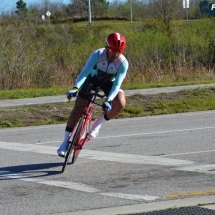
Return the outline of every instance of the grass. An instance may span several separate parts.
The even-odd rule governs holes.
[[[141,84],[123,84],[122,87],[124,90],[139,89],[149,88],[166,87],[181,86],[190,85],[207,84],[213,83],[213,81],[209,80],[197,80],[199,81],[176,82],[171,82],[157,83]]]
[[[209,88],[200,88],[193,90],[184,90],[178,92],[153,95],[145,95],[137,94],[126,98],[127,102],[126,106],[120,114],[116,118],[140,117],[154,115],[167,114],[187,112],[209,110],[215,110],[215,90],[214,86]],[[14,127],[29,126],[52,124],[66,123],[70,113],[74,105],[74,102],[67,102],[58,104],[42,105],[26,107],[21,107],[6,109],[0,109],[0,128]],[[100,106],[94,105],[94,114],[93,119],[99,118],[103,113]],[[104,100],[100,100],[99,103],[103,103]]]
[[[153,83],[159,86],[166,86],[169,81],[174,85],[180,81],[186,82],[194,80],[215,80],[214,75],[214,63],[215,61],[213,43],[214,45],[214,24],[213,20],[207,20],[191,22],[188,26],[186,22],[174,21],[173,25],[170,32],[167,33],[162,23],[158,20],[145,22],[141,23],[115,20],[107,21],[102,20],[93,22],[93,26],[88,27],[88,22],[70,23],[47,25],[37,25],[27,22],[21,26],[2,26],[0,33],[1,38],[0,47],[4,47],[1,57],[2,64],[0,64],[1,77],[0,88],[5,90],[14,89],[46,88],[56,86],[68,86],[72,85],[81,71],[92,52],[105,46],[105,38],[111,32],[119,32],[126,37],[127,44],[123,54],[128,59],[129,65],[129,69],[124,82],[135,88],[131,83],[141,83],[138,85]],[[15,94],[14,98],[19,97]],[[78,27],[82,25],[86,27]]]
[[[39,89],[28,89],[12,90],[6,91],[0,90],[0,100],[13,99],[30,98],[45,96],[53,96],[62,95],[66,95],[66,92],[71,89],[69,87],[65,88],[55,87],[57,88]]]
[[[167,114],[187,112],[196,111],[210,110],[215,109],[215,100],[214,87],[209,89],[186,90],[176,93],[170,93],[165,95],[173,95],[173,98],[168,96],[161,98],[155,96],[155,98],[150,100],[144,100],[144,97],[140,95],[136,95],[134,99],[130,103],[129,100],[131,99],[127,99],[128,101],[126,106],[120,115],[124,117],[130,117],[143,116],[154,115]],[[133,105],[136,99],[139,107],[134,107],[137,105]]]
[[[117,20],[100,20],[94,21],[92,18],[91,23],[91,25],[109,25],[118,24],[116,25],[121,24],[129,24],[130,22],[131,21]],[[72,24],[80,27],[89,26],[89,21],[84,21],[82,22],[78,22]],[[133,20],[132,24],[142,23],[144,22],[134,21]]]

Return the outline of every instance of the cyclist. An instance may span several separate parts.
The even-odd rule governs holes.
[[[90,138],[96,138],[102,123],[111,119],[118,115],[122,110],[126,103],[125,96],[123,91],[120,87],[126,75],[128,67],[128,62],[124,55],[121,54],[126,45],[126,40],[121,34],[117,33],[110,33],[106,39],[106,46],[93,52],[87,61],[85,67],[78,76],[74,86],[71,90],[67,92],[67,97],[70,101],[78,94],[74,107],[70,115],[66,126],[64,140],[57,152],[59,156],[64,157],[68,147],[68,140],[78,118],[83,111],[86,105],[88,97],[87,91],[89,84],[93,84],[100,87],[104,92],[107,98],[103,104],[102,107],[107,110],[101,118],[94,120],[90,134]]]

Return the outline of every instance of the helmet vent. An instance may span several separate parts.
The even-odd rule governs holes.
[[[118,40],[118,47],[120,47],[120,40]]]
[[[113,42],[116,48],[116,42],[114,40]]]
[[[121,47],[123,46],[124,42],[122,42]]]

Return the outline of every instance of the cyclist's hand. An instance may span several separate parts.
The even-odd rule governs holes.
[[[70,102],[77,94],[78,92],[78,89],[76,88],[72,88],[72,90],[68,91],[67,92],[67,97]]]
[[[110,111],[112,109],[111,106],[111,101],[105,100],[105,101],[102,106],[103,109],[106,113],[106,111]]]

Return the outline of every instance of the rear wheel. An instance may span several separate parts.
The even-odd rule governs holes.
[[[74,158],[74,154],[75,150],[74,150],[76,142],[80,132],[82,125],[85,115],[82,115],[80,119],[78,125],[77,123],[77,128],[74,135],[72,140],[70,144],[66,154],[65,159],[62,170],[62,174],[64,172],[68,162],[69,162],[72,152],[73,152],[73,156]],[[72,159],[72,164],[73,162],[73,157]]]

